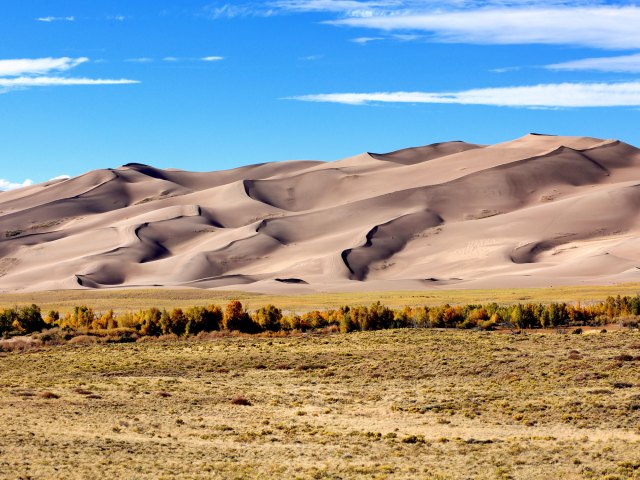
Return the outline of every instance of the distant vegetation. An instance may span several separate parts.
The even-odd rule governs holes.
[[[323,329],[341,333],[398,328],[447,328],[492,330],[497,328],[530,329],[565,326],[604,325],[618,320],[629,326],[637,326],[640,313],[640,295],[609,297],[603,302],[586,305],[561,303],[500,305],[496,303],[483,304],[426,306],[391,309],[378,301],[368,306],[344,306],[337,309],[315,310],[299,315],[293,313],[283,314],[282,310],[272,305],[267,305],[249,313],[238,300],[231,300],[224,309],[217,305],[197,306],[186,309],[176,308],[170,310],[154,308],[116,314],[113,310],[97,314],[91,307],[79,306],[63,315],[53,309],[44,315],[37,305],[0,310],[0,336],[8,337],[40,332],[56,327],[73,337],[73,332],[96,336],[118,335],[132,340],[144,336],[187,336],[216,331],[236,331],[244,333],[279,332],[300,332]]]

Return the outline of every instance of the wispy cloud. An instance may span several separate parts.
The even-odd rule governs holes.
[[[14,182],[4,179],[0,179],[0,191],[6,191],[13,190],[24,187],[33,185],[34,182],[30,179],[27,179],[20,183]]]
[[[211,19],[218,19],[242,17],[268,17],[276,14],[276,10],[267,4],[254,2],[244,3],[237,2],[235,3],[222,3],[218,2],[205,6],[203,9],[205,16]]]
[[[63,77],[55,77],[39,76],[37,77],[26,77],[4,78],[0,78],[0,88],[19,88],[38,87],[61,86],[96,85],[113,85],[136,84],[141,82],[136,80],[124,79],[99,79],[76,77],[71,78]]]
[[[314,54],[316,55],[311,55],[300,57],[299,56],[299,60],[306,61],[316,61],[322,59],[326,55],[322,54]]]
[[[73,22],[77,19],[76,18],[75,16],[48,16],[44,17],[39,17],[35,19],[36,21],[41,22],[47,23],[58,22]]]
[[[61,16],[50,16],[38,17],[33,20],[44,23],[65,22],[73,22],[77,21],[86,20],[111,21],[122,22],[128,19],[129,17],[119,14],[114,15],[109,15],[101,17],[91,17]]]
[[[69,77],[56,75],[74,68],[89,61],[87,57],[73,58],[66,57],[56,58],[47,57],[38,59],[10,59],[0,60],[0,93],[6,93],[11,90],[35,87],[92,85],[111,85],[134,84],[139,82],[135,80],[125,79],[98,79],[82,77]]]
[[[359,37],[351,39],[351,42],[353,42],[361,45],[365,45],[371,42],[384,40],[384,37]]]
[[[188,62],[216,62],[220,61],[225,60],[225,57],[221,56],[188,57],[167,56],[160,59],[160,61],[171,63]],[[159,60],[151,57],[137,57],[135,58],[130,58],[125,60],[125,62],[134,63],[152,63]]]
[[[151,63],[155,60],[153,58],[147,57],[138,57],[136,58],[130,58],[125,60],[126,62],[135,63]]]
[[[640,73],[640,54],[627,55],[610,57],[589,58],[548,65],[545,68],[552,70],[569,70],[573,71],[582,70],[624,73]]]
[[[590,107],[640,107],[640,82],[627,82],[625,83],[567,83],[491,88],[473,89],[455,92],[405,92],[349,93],[320,94],[291,97],[288,99],[311,102],[322,102],[357,105],[392,103],[429,104],[447,104],[480,105],[535,108],[567,108]]]
[[[640,5],[630,0],[611,2],[604,0],[423,0],[272,0],[263,2],[251,1],[230,3],[217,3],[205,7],[206,15],[212,18],[231,18],[243,16],[265,16],[301,13],[325,13],[335,17],[324,22],[337,26],[362,28],[386,32],[393,38],[407,41],[422,39],[438,42],[481,44],[540,44],[580,46],[607,49],[623,49],[640,48]]]
[[[86,57],[74,58],[65,57],[59,58],[49,58],[29,59],[12,59],[0,60],[0,77],[26,75],[30,75],[45,74],[54,71],[66,71],[90,60]]]
[[[294,12],[331,12],[344,14],[356,17],[365,17],[387,13],[389,8],[397,8],[402,6],[404,3],[396,0],[380,0],[368,1],[346,0],[280,0],[271,2],[275,8]]]
[[[491,69],[490,71],[494,73],[507,73],[509,72],[522,70],[524,68],[521,66],[512,66],[508,67],[502,67]]]
[[[429,33],[432,40],[441,42],[487,44],[547,44],[583,46],[610,49],[640,48],[640,7],[634,6],[619,7],[613,6],[575,7],[557,6],[559,7],[503,8],[489,8],[454,11],[416,12],[412,11],[370,16],[355,16],[328,21],[327,23],[339,26],[366,28],[389,32],[404,31],[415,32],[419,31]]]
[[[62,175],[61,175],[54,177],[49,180],[50,181],[66,180],[71,178],[70,175],[64,174]]]

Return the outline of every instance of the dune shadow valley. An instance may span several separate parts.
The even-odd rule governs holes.
[[[382,154],[366,153],[334,162],[292,161],[261,164],[226,171],[192,172],[132,164],[0,193],[0,292],[161,286],[229,289],[268,293],[289,292],[420,290],[426,288],[454,288],[539,287],[553,285],[599,285],[637,281],[640,277],[638,225],[640,150],[619,141],[531,134],[506,143],[484,146],[454,141]]]

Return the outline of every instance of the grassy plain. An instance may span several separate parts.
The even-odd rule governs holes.
[[[640,479],[640,334],[623,330],[579,335],[551,333],[513,335],[499,332],[420,330],[392,330],[344,334],[279,337],[242,336],[124,344],[62,345],[19,353],[0,353],[0,478],[65,479],[98,478],[225,478],[398,479],[402,478],[555,479]]]
[[[105,311],[113,308],[116,312],[143,309],[154,307],[172,309],[213,303],[223,305],[234,299],[239,299],[250,311],[270,303],[286,311],[303,312],[316,309],[336,308],[342,305],[368,305],[378,300],[385,305],[393,307],[451,304],[499,303],[503,304],[535,302],[545,303],[558,302],[588,302],[601,301],[610,295],[635,295],[640,293],[640,282],[608,286],[589,286],[471,290],[436,290],[385,292],[297,294],[293,295],[267,295],[242,292],[193,289],[137,289],[115,290],[74,290],[22,293],[0,294],[0,308],[29,305],[34,303],[40,306],[44,312],[54,309],[65,313],[77,305],[86,305],[97,311]]]

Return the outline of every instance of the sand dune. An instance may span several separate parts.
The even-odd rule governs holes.
[[[391,290],[425,288],[462,288],[613,283],[640,279],[640,149],[615,140],[530,134],[515,140],[491,146],[447,142],[383,154],[365,153],[335,162],[298,161],[270,163],[217,172],[190,172],[133,164],[0,193],[0,291],[164,286],[239,289],[270,292],[287,291]]]

